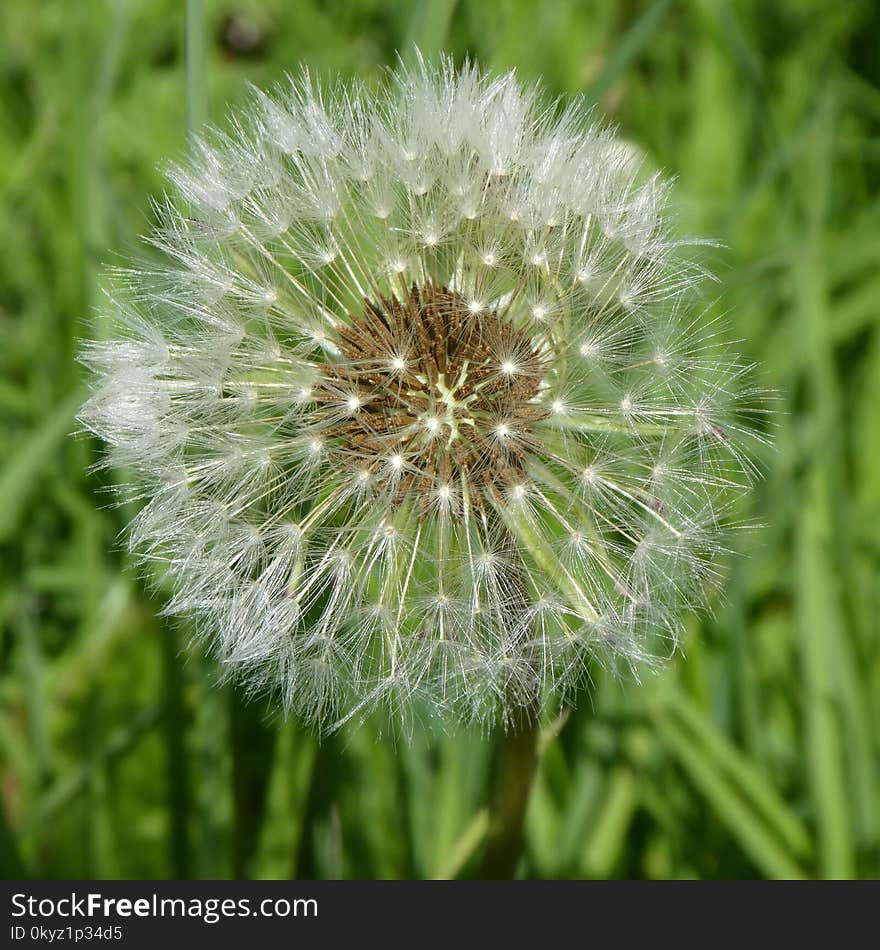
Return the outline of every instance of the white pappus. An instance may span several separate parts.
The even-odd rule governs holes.
[[[667,224],[665,183],[642,173],[633,149],[593,123],[583,102],[554,103],[510,74],[497,77],[446,60],[395,70],[380,93],[343,83],[322,87],[306,73],[268,95],[259,92],[227,132],[210,130],[193,143],[190,159],[168,171],[176,193],[157,208],[159,222],[150,239],[160,261],[119,270],[104,316],[116,326],[111,339],[84,346],[95,387],[80,420],[109,445],[108,463],[135,471],[145,504],[131,527],[131,545],[144,559],[164,562],[174,590],[168,611],[192,617],[230,673],[279,693],[286,708],[321,729],[384,706],[404,725],[420,712],[449,722],[502,720],[574,697],[594,660],[638,668],[668,654],[677,641],[681,610],[705,601],[733,500],[749,484],[760,394],[747,381],[750,368],[724,347],[714,322],[703,319],[698,288],[704,276]]]

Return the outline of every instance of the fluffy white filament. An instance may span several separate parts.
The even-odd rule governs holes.
[[[197,140],[189,163],[169,169],[178,196],[163,203],[152,240],[161,262],[122,271],[109,311],[119,329],[114,339],[85,348],[96,385],[81,420],[111,446],[110,462],[137,472],[147,502],[131,528],[131,546],[146,559],[166,562],[175,593],[168,610],[194,617],[224,663],[255,687],[279,689],[287,709],[325,729],[384,705],[406,723],[419,708],[444,719],[490,721],[577,690],[592,658],[638,666],[675,645],[681,608],[700,603],[714,572],[721,528],[735,492],[749,481],[747,368],[722,348],[695,308],[699,269],[687,261],[664,220],[665,184],[642,175],[631,149],[591,123],[582,102],[547,105],[537,89],[446,62],[396,72],[379,95],[349,84],[323,89],[306,74],[269,96],[258,92],[238,123]],[[338,433],[378,409],[379,399],[362,380],[379,371],[405,388],[423,383],[406,340],[376,336],[374,366],[348,356],[339,331],[363,317],[366,301],[407,300],[412,287],[446,286],[476,322],[500,313],[515,331],[509,347],[488,343],[497,392],[534,380],[527,423],[509,416],[487,421],[481,481],[462,462],[426,477],[425,464],[473,438],[476,425],[448,379],[437,385],[436,403],[385,448],[341,443]],[[323,369],[335,366],[332,390]]]

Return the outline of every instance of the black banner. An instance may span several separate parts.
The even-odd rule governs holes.
[[[774,933],[788,943],[801,931],[814,939],[838,940],[857,931],[859,911],[866,921],[878,893],[877,884],[824,884],[749,882],[362,882],[292,881],[286,882],[4,881],[0,946],[16,947],[171,948],[220,937],[221,942],[281,940],[287,946],[333,946],[325,941],[352,936],[383,947],[431,945],[442,939],[458,945],[517,946],[522,944],[580,946],[598,939],[628,946],[640,935],[653,940],[664,934],[684,946],[723,938],[765,943]],[[816,900],[817,888],[834,889],[834,901]],[[845,918],[840,917],[841,903],[848,905]]]

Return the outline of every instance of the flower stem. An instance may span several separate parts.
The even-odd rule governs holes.
[[[495,765],[489,806],[490,812],[486,846],[481,869],[481,877],[485,879],[512,879],[523,847],[523,825],[529,797],[538,761],[538,740],[540,732],[540,720],[536,710],[526,706],[520,712],[503,739]]]

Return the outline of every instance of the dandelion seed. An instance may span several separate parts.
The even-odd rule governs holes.
[[[520,707],[575,698],[590,659],[636,667],[668,652],[678,634],[680,608],[701,603],[718,574],[714,562],[733,500],[753,473],[749,442],[762,438],[748,417],[760,394],[743,382],[750,369],[717,345],[717,327],[701,328],[696,269],[667,223],[662,183],[635,174],[633,155],[575,104],[555,113],[533,87],[444,62],[398,70],[380,93],[342,86],[324,91],[306,75],[268,97],[258,93],[230,138],[210,132],[196,142],[190,162],[169,172],[177,193],[163,203],[151,243],[166,256],[164,266],[127,269],[107,310],[117,333],[84,349],[95,383],[81,421],[111,446],[107,461],[139,473],[148,502],[132,524],[131,546],[150,562],[165,560],[174,592],[170,609],[193,616],[228,670],[279,694],[288,709],[319,728],[332,728],[381,706],[406,724],[417,709],[456,721],[512,719]]]

